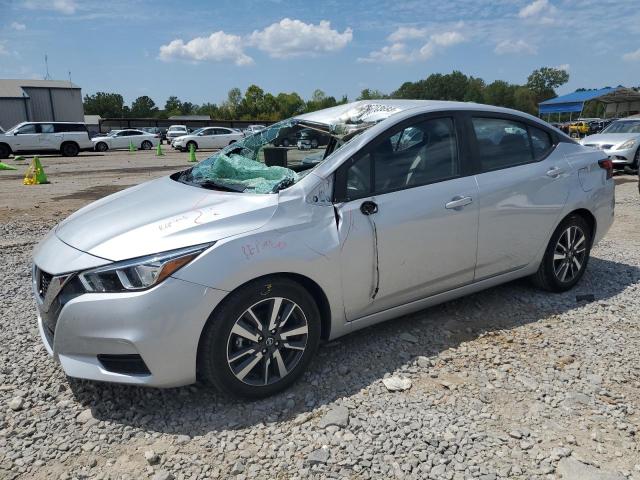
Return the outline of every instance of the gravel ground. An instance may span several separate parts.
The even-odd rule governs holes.
[[[56,221],[21,215],[0,222],[0,311],[4,326],[0,331],[0,408],[0,478],[60,479],[83,478],[108,479],[285,478],[320,478],[543,479],[562,478],[574,480],[640,478],[640,360],[640,202],[634,177],[618,176],[616,224],[593,253],[585,278],[573,291],[558,295],[536,292],[525,280],[504,285],[360,332],[323,346],[310,370],[296,386],[279,396],[251,403],[231,399],[203,386],[158,390],[77,381],[65,377],[60,367],[48,357],[38,335],[30,291],[30,253],[35,244]],[[577,295],[592,295],[594,300],[577,300]]]

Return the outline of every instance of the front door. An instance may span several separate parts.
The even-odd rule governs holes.
[[[342,202],[337,204],[342,259],[341,263],[346,317],[349,321],[467,284],[472,281],[475,266],[478,223],[477,187],[473,176],[468,175],[460,129],[453,116],[434,118],[430,116],[403,123],[377,138],[358,155],[344,164],[336,174],[336,193]]]
[[[39,126],[36,124],[26,124],[19,128],[15,134],[14,149],[16,151],[27,151],[40,150],[40,137]]]

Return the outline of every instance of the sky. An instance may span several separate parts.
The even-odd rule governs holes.
[[[355,98],[364,87],[390,93],[406,81],[415,81],[434,73],[447,73],[455,70],[491,81],[500,79],[522,84],[534,69],[545,66],[567,69],[571,81],[558,90],[562,95],[581,87],[640,86],[640,0],[354,0],[348,1],[258,0],[174,1],[148,0],[0,0],[0,78],[44,78],[44,55],[48,56],[50,78],[66,80],[70,77],[86,95],[101,91],[122,93],[127,104],[140,95],[149,95],[161,108],[170,94],[194,103],[221,103],[230,88],[255,84],[272,93],[296,91],[308,99],[318,87],[328,95]]]

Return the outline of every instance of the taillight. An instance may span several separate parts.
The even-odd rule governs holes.
[[[612,160],[608,159],[603,159],[598,161],[599,166],[604,169],[606,170],[606,179],[609,179],[613,177],[613,164]]]

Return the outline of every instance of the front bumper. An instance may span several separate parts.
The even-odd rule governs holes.
[[[615,168],[622,168],[625,166],[631,166],[633,162],[636,153],[637,147],[635,146],[629,149],[619,150],[614,149],[602,150],[609,158],[613,163]]]
[[[143,292],[81,294],[68,301],[59,309],[52,335],[50,318],[45,325],[43,317],[51,314],[44,312],[38,293],[34,291],[38,312],[38,325],[42,340],[50,354],[60,362],[67,376],[92,380],[160,387],[172,387],[193,383],[196,379],[196,364],[198,344],[202,330],[210,314],[228,292],[221,291],[171,277],[158,286]],[[142,359],[150,373],[144,374],[124,373],[110,370],[98,359],[99,355],[130,357],[134,356]]]

